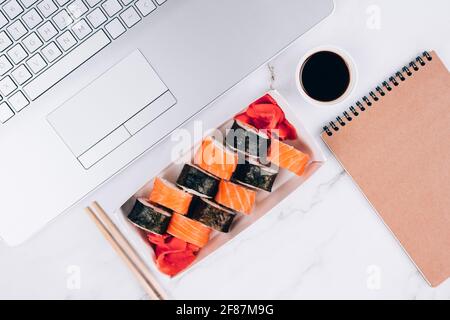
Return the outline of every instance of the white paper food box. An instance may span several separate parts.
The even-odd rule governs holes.
[[[266,92],[276,99],[291,124],[296,128],[299,138],[294,141],[289,141],[289,144],[310,155],[311,161],[303,176],[299,177],[286,170],[280,170],[271,193],[262,191],[258,192],[254,211],[249,215],[238,214],[229,233],[213,232],[209,242],[200,252],[194,263],[184,271],[176,276],[171,278],[158,270],[154,261],[154,254],[152,248],[142,232],[127,220],[127,216],[131,210],[137,197],[143,196],[147,198],[152,187],[154,178],[150,180],[112,215],[117,226],[146,264],[151,272],[159,282],[160,286],[167,291],[170,286],[170,282],[199,264],[205,259],[210,258],[214,251],[218,250],[250,226],[257,220],[261,218],[277,205],[291,193],[298,188],[322,166],[326,160],[324,155],[313,137],[308,131],[285,100],[276,90]],[[174,183],[181,171],[183,163],[171,163],[165,167],[157,168],[160,176]],[[217,127],[222,130],[231,126],[232,118]],[[188,154],[193,155],[200,145],[201,139],[189,150]],[[188,160],[185,155],[183,160]]]

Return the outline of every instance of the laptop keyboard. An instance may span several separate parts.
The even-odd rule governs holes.
[[[150,14],[167,0],[12,0],[8,1],[0,0],[0,123],[5,123],[27,107],[41,95],[94,55]]]

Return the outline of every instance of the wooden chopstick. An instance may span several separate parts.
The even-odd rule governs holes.
[[[106,213],[96,201],[90,207],[86,208],[87,213],[89,214],[103,235],[128,266],[135,275],[145,291],[150,297],[151,299],[160,300],[165,300],[167,297],[142,259]]]

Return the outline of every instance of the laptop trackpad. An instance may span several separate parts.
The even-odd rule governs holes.
[[[54,111],[48,115],[48,121],[53,127],[83,166],[88,169],[147,125],[169,108],[176,104],[176,100],[141,53],[136,50],[102,75]]]

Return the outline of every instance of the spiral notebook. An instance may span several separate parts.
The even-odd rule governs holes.
[[[322,138],[365,195],[368,200],[426,279],[432,286],[436,286],[446,280],[450,275],[450,74],[435,52],[425,52],[376,88],[324,128]]]

